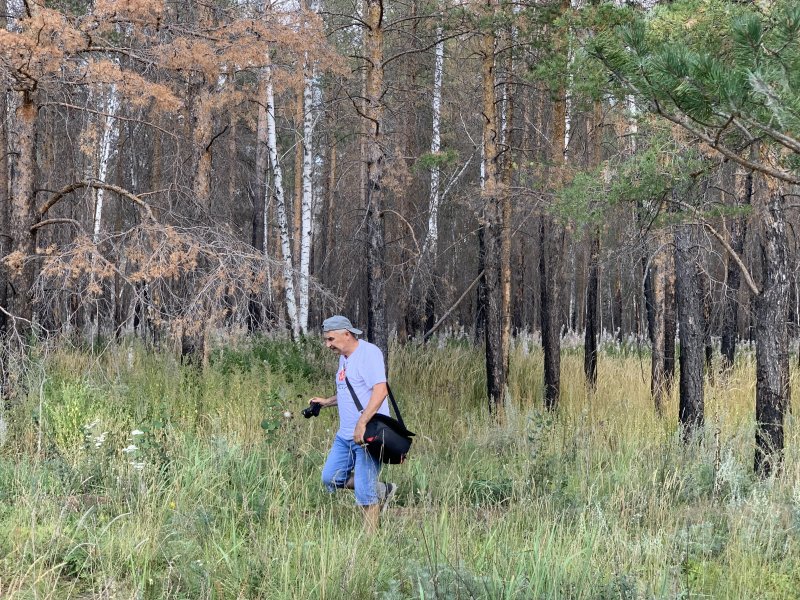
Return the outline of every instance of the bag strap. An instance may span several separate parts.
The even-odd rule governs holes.
[[[395,400],[387,381],[387,389],[391,405],[395,412],[397,420],[404,429],[405,427],[399,408]],[[359,400],[357,395],[347,377],[345,377],[345,381],[353,399],[356,407],[361,412],[363,412],[363,407]]]

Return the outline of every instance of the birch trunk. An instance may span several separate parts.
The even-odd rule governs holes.
[[[97,170],[97,177],[100,182],[106,182],[112,149],[117,133],[116,115],[119,108],[120,101],[116,86],[111,85],[104,112],[106,113],[102,120],[102,132],[100,152]],[[95,207],[93,223],[93,240],[95,244],[99,244],[104,202],[104,189],[96,189],[95,200]]]
[[[309,290],[311,249],[313,241],[313,218],[313,139],[314,125],[313,102],[317,85],[311,66],[306,63],[306,69],[312,71],[310,75],[306,75],[303,96],[303,158],[302,181],[301,221],[300,263],[299,286],[299,325],[301,333],[305,335],[308,331],[309,309]]]
[[[435,303],[433,291],[433,280],[438,252],[438,217],[440,201],[440,167],[438,162],[434,162],[431,171],[428,210],[428,220],[426,236],[421,255],[419,268],[423,270],[421,292],[421,296],[425,306],[427,321],[432,321],[435,308]],[[435,46],[432,110],[432,132],[430,148],[431,155],[437,156],[441,149],[441,136],[440,129],[444,56],[443,27],[440,21],[436,28],[436,39],[440,40]],[[431,326],[426,321],[426,331]],[[411,288],[413,292],[413,276]]]
[[[290,328],[294,337],[298,336],[300,332],[295,293],[291,243],[289,233],[289,228],[283,184],[283,175],[277,149],[277,137],[275,115],[274,93],[271,75],[271,65],[264,68],[267,122],[267,144],[272,172],[274,196],[280,236],[281,250],[283,262],[283,278],[287,312]]]
[[[104,115],[99,116],[101,130],[99,154],[97,156],[97,163],[94,172],[98,181],[106,183],[112,150],[116,137],[117,127],[116,114],[119,109],[120,101],[116,86],[112,85],[109,90],[107,99],[102,107]],[[94,343],[100,333],[100,321],[101,297],[103,293],[102,281],[97,289],[98,293],[84,299],[86,311],[86,324],[88,328],[86,335],[89,343]],[[94,189],[95,203],[92,231],[93,242],[96,246],[100,243],[102,225],[105,189]],[[95,287],[96,283],[95,268],[96,260],[93,255],[90,274],[91,282],[90,287]]]
[[[302,125],[298,125],[304,121],[304,93],[301,91],[296,94],[295,119],[297,130],[295,137],[294,178],[292,203],[291,207],[292,223],[292,249],[295,262],[301,253],[302,222],[303,166],[303,159],[304,153],[303,146]]]

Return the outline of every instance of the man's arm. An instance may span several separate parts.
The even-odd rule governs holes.
[[[337,405],[337,396],[334,396],[326,398],[318,397],[314,397],[309,400],[309,404],[314,403],[319,403],[322,407],[326,407],[333,406]]]
[[[386,381],[373,385],[371,396],[367,405],[364,409],[358,421],[354,430],[353,439],[356,443],[360,444],[364,443],[363,437],[365,432],[366,425],[369,421],[377,412],[388,394],[388,387]]]

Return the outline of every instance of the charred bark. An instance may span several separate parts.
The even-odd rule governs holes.
[[[715,376],[713,362],[714,348],[711,333],[712,308],[711,287],[711,283],[707,271],[702,269],[699,275],[702,288],[702,294],[701,298],[702,304],[703,328],[704,336],[705,362],[705,372],[709,382],[713,384]]]
[[[653,270],[646,265],[646,258],[643,258],[643,278],[642,303],[645,309],[644,316],[646,323],[647,335],[651,345],[655,343],[655,304],[654,297]]]
[[[586,299],[585,335],[584,344],[584,369],[587,385],[592,390],[597,386],[597,350],[598,316],[599,259],[600,243],[599,232],[593,232],[590,244],[590,250]]]
[[[620,269],[617,269],[614,278],[614,289],[612,302],[613,310],[613,323],[615,330],[615,336],[618,342],[622,342],[624,336],[623,327],[623,304],[621,280],[621,276]]]
[[[784,447],[784,418],[789,402],[789,366],[787,321],[789,289],[786,228],[781,195],[774,191],[765,206],[760,208],[759,250],[761,254],[762,276],[762,289],[755,302],[756,320],[755,332],[756,344],[756,446],[754,463],[755,471],[762,476],[767,476],[781,466]]]
[[[484,330],[486,347],[487,390],[489,399],[489,409],[491,414],[497,415],[504,400],[506,380],[506,365],[503,359],[502,332],[503,323],[502,314],[502,296],[500,271],[501,253],[501,233],[496,225],[487,223],[485,230],[485,262],[486,326]]]
[[[485,233],[485,228],[482,223],[478,229],[477,233],[478,243],[478,269],[481,274],[477,289],[476,298],[475,321],[475,338],[477,344],[484,340],[486,325],[486,285],[485,268],[486,262]]]
[[[653,296],[653,323],[651,337],[651,393],[656,411],[659,415],[663,414],[663,406],[667,388],[666,375],[664,371],[665,363],[664,351],[665,347],[665,291],[666,283],[664,250],[659,250],[653,261],[653,267],[651,272]]]
[[[679,421],[683,429],[684,440],[689,441],[695,431],[704,424],[704,358],[705,320],[703,314],[702,286],[699,257],[699,251],[697,226],[689,224],[678,226],[675,237],[676,302],[679,327],[680,355],[679,408]]]
[[[560,395],[560,318],[557,286],[559,267],[559,251],[562,245],[560,232],[561,228],[548,216],[542,216],[540,224],[540,242],[539,269],[541,308],[541,323],[544,370],[544,405],[549,410],[556,410]]]
[[[672,392],[675,375],[675,343],[677,330],[675,292],[675,274],[674,253],[668,253],[666,263],[664,298],[664,352],[663,356],[664,364],[663,370],[664,374],[665,392],[667,398]]]
[[[500,416],[506,393],[508,361],[506,282],[506,261],[510,259],[503,237],[506,214],[505,199],[507,192],[501,182],[500,145],[501,130],[498,122],[495,71],[496,34],[492,31],[483,35],[481,43],[482,107],[484,120],[482,135],[485,179],[482,192],[483,200],[483,222],[485,302],[485,343],[488,407],[491,415]],[[497,10],[497,0],[492,0],[489,4],[491,10]]]
[[[723,310],[721,340],[721,352],[724,368],[729,369],[733,366],[738,332],[738,298],[741,279],[740,269],[730,256],[727,256],[726,275],[724,290]],[[744,215],[736,215],[731,218],[730,227],[730,247],[740,256],[742,255],[747,229],[747,221]],[[748,206],[752,203],[753,189],[753,175],[751,171],[737,176],[736,195],[737,204],[741,206]]]

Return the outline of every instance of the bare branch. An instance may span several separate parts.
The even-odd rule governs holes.
[[[479,274],[465,290],[457,300],[453,304],[431,328],[431,329],[424,334],[423,339],[426,340],[431,336],[460,304],[469,293],[478,283],[483,276],[486,270],[482,270]]]
[[[47,202],[38,210],[41,216],[45,215],[52,207],[66,196],[76,190],[88,187],[110,191],[117,193],[117,194],[130,200],[144,209],[147,215],[152,221],[157,222],[157,220],[153,214],[151,207],[138,196],[118,186],[98,181],[83,181],[73,183],[61,189]]]
[[[760,291],[754,281],[749,271],[738,254],[718,231],[707,221],[699,210],[695,207],[682,201],[673,199],[667,199],[667,201],[690,211],[700,224],[706,228],[721,244],[731,258],[739,268],[752,293],[756,296],[760,295]]]
[[[51,101],[53,102],[48,102],[42,103],[41,107],[54,106],[59,106],[71,109],[77,110],[115,119],[142,124],[157,130],[174,138],[179,137],[173,132],[162,128],[150,122],[144,120],[127,117],[123,117],[116,114],[111,114],[106,112],[88,108],[63,102]]]

